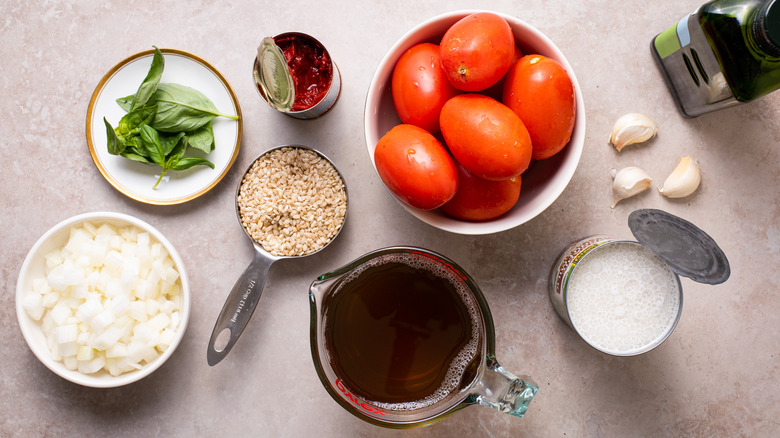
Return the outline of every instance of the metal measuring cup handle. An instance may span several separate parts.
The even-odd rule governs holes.
[[[248,323],[261,297],[269,270],[272,264],[281,257],[273,256],[257,248],[258,244],[254,243],[256,251],[252,261],[237,280],[226,300],[216,322],[208,345],[207,358],[209,366],[214,366],[227,356]],[[229,337],[224,347],[225,336],[229,331]]]

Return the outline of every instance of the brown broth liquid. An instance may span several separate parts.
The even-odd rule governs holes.
[[[368,400],[393,409],[414,409],[432,404],[445,397],[465,381],[463,385],[470,383],[475,371],[479,349],[480,319],[477,306],[466,285],[438,263],[414,256],[405,255],[407,263],[397,261],[381,262],[352,276],[333,296],[326,314],[326,341],[334,370],[352,392]],[[473,374],[462,378],[464,371]],[[438,275],[433,274],[431,270],[438,270]]]

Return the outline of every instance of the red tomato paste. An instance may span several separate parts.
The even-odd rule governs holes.
[[[282,51],[285,57],[295,85],[295,98],[292,111],[301,111],[312,107],[318,103],[327,93],[331,83],[333,74],[333,68],[331,60],[326,50],[318,42],[300,34],[284,34],[274,38],[274,42]]]

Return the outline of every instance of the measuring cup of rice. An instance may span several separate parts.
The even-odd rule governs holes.
[[[239,221],[255,249],[253,260],[235,283],[218,317],[208,345],[207,362],[212,366],[220,362],[232,348],[246,326],[260,299],[269,269],[274,262],[286,258],[300,258],[319,252],[335,239],[340,232],[346,219],[347,205],[347,191],[343,177],[327,157],[313,148],[299,145],[285,145],[266,151],[253,161],[243,175],[236,192],[236,210]]]

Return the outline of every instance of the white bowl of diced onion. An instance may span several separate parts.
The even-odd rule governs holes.
[[[17,317],[24,337],[35,356],[54,373],[72,382],[89,387],[117,387],[137,381],[155,371],[171,356],[183,337],[190,315],[190,294],[188,278],[181,258],[171,243],[156,229],[144,221],[122,213],[96,212],[78,215],[65,220],[48,230],[34,245],[23,262],[17,283],[16,298]]]

